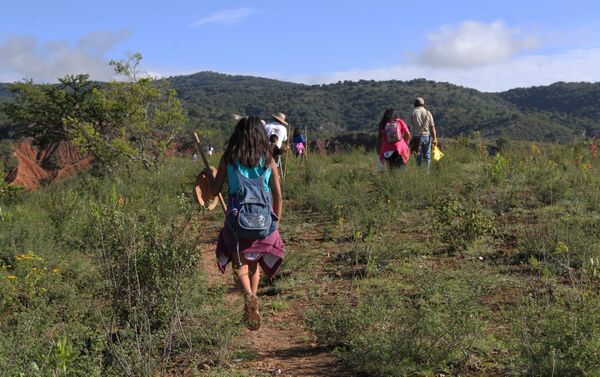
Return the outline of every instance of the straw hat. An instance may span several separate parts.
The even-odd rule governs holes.
[[[288,126],[288,124],[285,120],[286,116],[284,115],[286,114],[280,113],[276,114],[272,114],[272,117],[276,120],[285,125]]]
[[[218,204],[217,197],[213,196],[210,187],[210,178],[202,172],[197,176],[194,186],[193,193],[196,202],[202,207],[204,207],[209,210],[213,210]],[[218,169],[211,167],[214,177],[216,174]]]

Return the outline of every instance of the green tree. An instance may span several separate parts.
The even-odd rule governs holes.
[[[90,81],[88,75],[67,76],[59,80],[59,85],[34,85],[31,80],[14,84],[12,88],[16,95],[15,100],[4,105],[4,110],[11,120],[27,126],[26,134],[34,138],[36,143],[42,145],[63,140],[71,142],[95,157],[97,163],[109,166],[122,159],[141,162],[145,168],[159,167],[166,149],[176,139],[187,119],[184,111],[175,91],[169,87],[168,82],[140,74],[141,54],[136,53],[121,61],[110,61],[115,71],[123,80],[102,84]]]

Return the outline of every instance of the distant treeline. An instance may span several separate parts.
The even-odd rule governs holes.
[[[192,75],[171,77],[169,81],[182,101],[191,121],[189,127],[203,130],[206,138],[217,143],[222,142],[234,126],[233,114],[257,115],[267,119],[271,113],[285,112],[293,126],[306,127],[313,136],[325,137],[352,131],[373,131],[384,110],[389,107],[396,107],[401,117],[407,119],[412,109],[412,101],[417,96],[425,97],[428,108],[433,112],[440,133],[445,136],[454,136],[478,132],[485,137],[528,140],[568,141],[588,130],[600,128],[600,84],[578,83],[557,83],[553,85],[512,90],[501,93],[487,93],[451,84],[418,79],[407,81],[347,81],[324,85],[306,85],[248,76],[234,76],[209,72],[202,72]],[[14,124],[12,130],[4,115],[0,113],[0,137],[15,136]],[[11,95],[7,84],[0,84],[0,103],[9,100]]]

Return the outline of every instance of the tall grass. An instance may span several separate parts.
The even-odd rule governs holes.
[[[292,247],[282,269],[283,277],[267,288],[273,294],[288,292],[290,299],[311,299],[306,321],[318,340],[357,374],[377,376],[429,375],[598,375],[600,371],[600,206],[600,168],[597,161],[577,144],[567,146],[518,144],[504,145],[500,155],[487,156],[481,140],[465,138],[447,144],[444,159],[433,165],[429,175],[411,161],[406,169],[376,173],[374,154],[359,150],[337,155],[309,155],[305,161],[289,158],[283,189],[285,199],[282,233]],[[198,255],[197,237],[215,237],[202,233],[208,217],[198,216],[189,192],[199,164],[173,158],[157,173],[131,168],[100,179],[88,173],[33,193],[11,192],[0,206],[0,366],[5,375],[166,375],[182,364],[193,369],[194,363],[218,364],[229,357],[240,323],[223,303],[223,291],[208,290]],[[298,307],[279,298],[269,306],[274,310]],[[307,259],[302,252],[328,244],[327,253],[310,252],[315,259]],[[324,283],[332,283],[337,293],[333,300],[322,292]]]
[[[539,375],[592,375],[600,373],[597,325],[600,321],[600,314],[593,309],[600,299],[596,260],[600,257],[600,215],[597,204],[600,176],[597,164],[589,155],[577,155],[578,146],[534,145],[514,145],[495,156],[488,156],[480,149],[465,142],[447,146],[445,158],[433,166],[430,174],[412,164],[406,169],[377,174],[371,161],[375,156],[359,152],[336,156],[313,156],[305,165],[293,164],[285,184],[287,194],[318,217],[328,219],[323,232],[339,243],[350,242],[354,245],[333,262],[354,266],[347,293],[338,296],[335,302],[313,309],[306,319],[321,343],[334,349],[339,358],[362,374],[378,376],[450,374]],[[505,286],[511,293],[504,293],[498,286]]]
[[[116,172],[114,176],[100,178],[85,174],[32,193],[23,193],[1,207],[0,224],[0,331],[0,369],[3,375],[137,375],[153,376],[166,373],[183,359],[199,359],[204,362],[217,363],[232,343],[238,322],[221,304],[222,297],[208,294],[196,242],[203,230],[189,191],[199,167],[190,161],[172,159],[159,173],[137,170]]]

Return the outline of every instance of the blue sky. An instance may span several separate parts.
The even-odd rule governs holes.
[[[160,76],[183,74],[206,70],[235,74],[247,74],[310,84],[363,79],[391,79],[408,80],[421,77],[439,81],[446,81],[486,91],[504,90],[512,87],[548,84],[557,81],[600,81],[600,2],[590,1],[551,2],[547,1],[356,1],[320,0],[274,1],[124,1],[20,0],[3,4],[0,16],[0,82],[6,82],[29,78],[42,82],[51,82],[68,73],[90,73],[94,79],[108,80],[113,78],[107,60],[124,58],[128,52],[140,52],[144,55],[143,66],[148,73]]]

